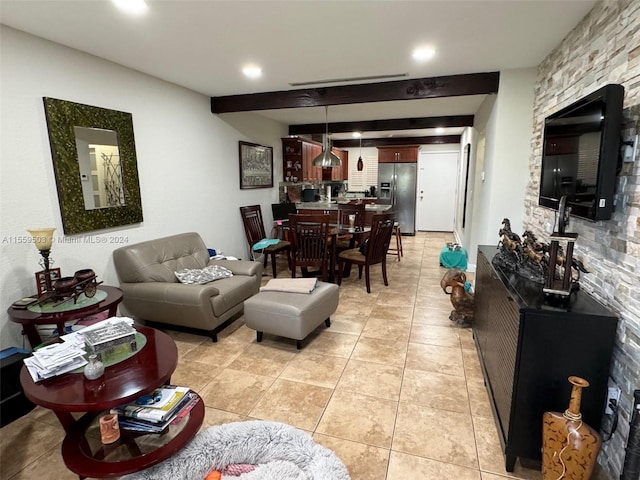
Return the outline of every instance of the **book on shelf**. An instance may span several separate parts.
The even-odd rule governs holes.
[[[173,412],[174,413],[162,421],[147,420],[140,418],[130,417],[119,414],[118,420],[121,429],[153,433],[160,433],[166,429],[169,425],[178,425],[191,409],[195,406],[199,399],[195,392],[189,391],[183,398],[179,405],[182,405]]]
[[[158,389],[148,396],[142,398],[150,398],[150,402],[135,402],[113,408],[113,412],[121,416],[131,418],[157,422],[164,422],[181,408],[189,398],[187,394],[190,392],[190,388],[177,386],[163,386]]]

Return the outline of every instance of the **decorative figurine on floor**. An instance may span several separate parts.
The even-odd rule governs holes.
[[[466,280],[466,274],[460,269],[455,268],[447,271],[441,281],[441,287],[446,294],[451,296],[451,302],[454,308],[451,312],[449,319],[457,325],[463,327],[469,327],[473,319],[474,309],[474,297],[470,292],[470,285]]]
[[[542,466],[543,480],[587,480],[591,477],[602,442],[600,435],[592,428],[582,421],[582,416],[580,410],[582,389],[589,386],[589,382],[582,378],[571,375],[568,379],[572,386],[568,409],[564,413],[556,412],[544,412],[543,417],[542,456]]]

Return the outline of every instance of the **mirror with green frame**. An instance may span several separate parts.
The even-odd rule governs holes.
[[[128,113],[56,99],[44,97],[44,104],[64,233],[74,234],[142,222],[143,218],[133,130],[132,115]]]

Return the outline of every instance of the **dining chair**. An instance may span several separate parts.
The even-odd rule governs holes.
[[[262,214],[260,205],[254,205],[250,206],[241,206],[240,210],[249,247],[251,258],[257,260],[253,247],[259,242],[267,238],[265,232]],[[286,253],[289,267],[291,270],[291,258],[290,254],[291,246],[290,242],[285,240],[279,240],[278,242],[268,245],[261,250],[263,253],[263,265],[266,268],[269,255],[271,258],[273,278],[277,277],[276,259],[276,255],[282,253]]]
[[[386,257],[394,227],[395,217],[395,213],[373,214],[371,232],[365,249],[363,244],[362,247],[349,249],[338,253],[338,285],[341,285],[344,264],[354,264],[358,265],[359,271],[359,278],[362,278],[362,271],[364,266],[367,292],[371,294],[370,279],[370,266],[379,263],[381,264],[384,285],[388,287],[388,282],[386,270]]]
[[[297,267],[301,268],[303,276],[308,276],[313,274],[308,271],[309,267],[314,267],[319,268],[320,275],[323,281],[327,281],[328,269],[328,264],[330,260],[329,242],[330,234],[330,216],[326,214],[289,214],[289,224],[292,256],[291,267],[291,277],[295,279]]]

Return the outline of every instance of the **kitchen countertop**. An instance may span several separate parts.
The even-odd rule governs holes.
[[[296,204],[296,208],[301,209],[307,209],[330,210],[338,210],[338,204],[334,202],[329,203],[325,202],[301,202]],[[365,204],[365,211],[371,211],[384,212],[391,209],[391,205],[373,204]]]

